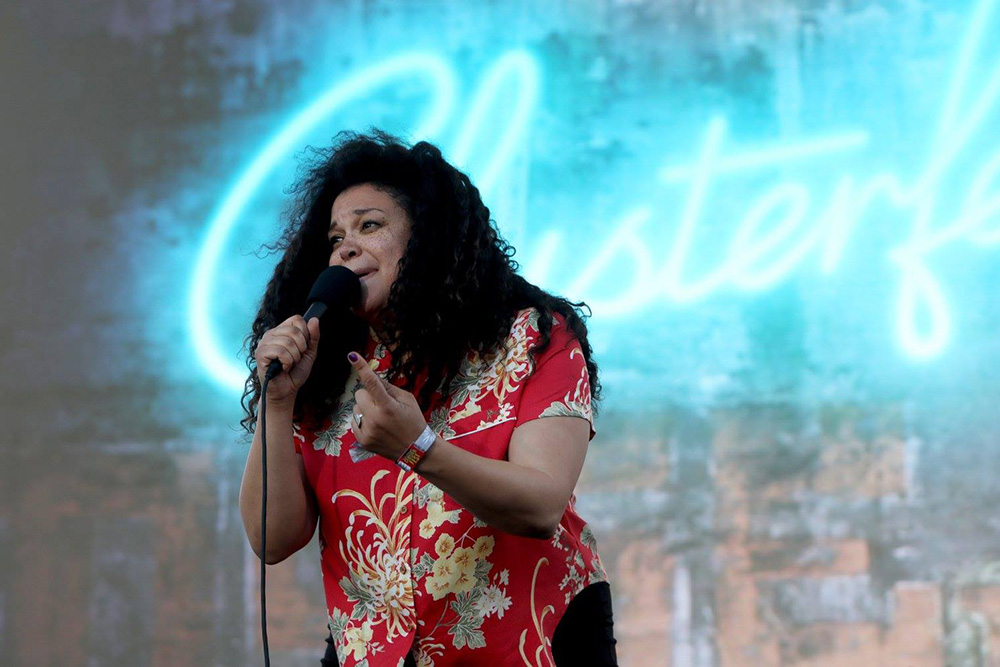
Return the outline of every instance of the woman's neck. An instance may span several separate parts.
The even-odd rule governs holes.
[[[382,345],[391,352],[398,346],[389,342],[390,337],[387,333],[387,328],[384,319],[380,318],[375,318],[369,321],[369,334],[377,343]]]

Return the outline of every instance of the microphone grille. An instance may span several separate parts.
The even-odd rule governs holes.
[[[325,304],[328,309],[341,309],[353,307],[360,299],[360,279],[349,269],[342,266],[329,266],[316,279],[309,294],[307,304],[318,302]]]

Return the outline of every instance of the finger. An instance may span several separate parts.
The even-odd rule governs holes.
[[[362,449],[366,449],[365,441],[364,440],[364,436],[358,426],[356,421],[352,417],[351,422],[351,431],[355,438],[355,445],[351,445],[356,446]]]
[[[352,352],[348,356],[348,360],[358,373],[360,379],[364,385],[374,402],[379,405],[390,405],[393,401],[381,379],[371,368],[366,360],[359,354]]]
[[[307,324],[308,334],[308,342],[309,340],[308,348],[314,351],[318,346],[320,334],[320,319],[315,317],[310,319]]]
[[[371,398],[369,392],[365,389],[359,389],[354,393],[355,403],[354,411],[363,414],[369,415],[369,417],[373,417],[376,411],[375,408],[375,404]]]
[[[292,357],[294,363],[298,363],[303,351],[299,348],[300,342],[291,335],[284,335],[282,336],[276,337],[274,344],[279,347],[285,349]]]
[[[303,340],[308,342],[309,338],[309,334],[307,324],[301,315],[293,315],[270,331],[278,335],[301,335]]]
[[[298,348],[300,343],[304,345],[306,341],[305,337],[293,326],[289,325],[284,325],[265,333],[261,340],[261,348],[265,345],[274,345],[288,347],[287,343],[291,343],[291,347]]]
[[[290,329],[281,335],[276,337],[277,338],[285,342],[285,346],[290,350],[295,350],[300,353],[308,349],[308,338],[297,329]]]
[[[363,434],[363,430],[368,427],[375,415],[376,409],[368,394],[367,390],[362,388],[357,390],[354,395],[355,403],[352,409],[352,414],[350,420],[350,427],[359,446],[364,447],[365,436]],[[359,427],[355,416],[359,414],[363,415],[362,423]]]
[[[301,336],[303,342],[308,346],[308,342],[310,339],[310,333],[308,325],[302,317],[298,316],[297,318],[290,321],[289,324],[297,334]]]
[[[294,363],[294,359],[289,351],[285,347],[277,345],[269,345],[261,348],[260,353],[261,358],[269,364],[275,359],[281,362],[283,371],[289,370]]]

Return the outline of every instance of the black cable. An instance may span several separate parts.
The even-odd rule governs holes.
[[[272,374],[268,372],[265,377],[262,387],[260,403],[262,458],[262,500],[260,542],[260,589],[261,611],[261,627],[265,667],[270,667],[266,622],[265,587],[266,524],[267,472],[266,435],[265,409],[266,405],[266,390]]]

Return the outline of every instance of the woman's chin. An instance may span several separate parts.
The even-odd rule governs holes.
[[[351,309],[354,314],[361,319],[371,324],[375,323],[378,319],[379,310],[370,307],[363,299],[359,304],[355,306]]]

